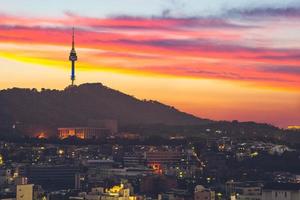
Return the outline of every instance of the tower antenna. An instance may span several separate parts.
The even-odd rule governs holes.
[[[74,84],[75,78],[75,63],[77,60],[77,55],[75,49],[75,35],[74,26],[72,29],[72,48],[70,54],[69,59],[71,62],[71,86],[75,85]]]

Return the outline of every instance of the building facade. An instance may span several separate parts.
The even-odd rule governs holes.
[[[262,200],[299,200],[300,198],[300,184],[284,183],[274,183],[272,184],[268,184],[264,186],[262,193]]]
[[[99,139],[104,138],[109,134],[109,130],[105,128],[86,127],[69,127],[65,128],[58,128],[58,135],[60,139],[63,139],[74,136],[75,137],[82,139]]]

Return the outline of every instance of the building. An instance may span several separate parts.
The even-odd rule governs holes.
[[[104,128],[88,127],[69,127],[65,128],[58,128],[58,135],[60,139],[63,139],[74,136],[79,138],[82,139],[98,139],[105,138],[109,133],[109,129]]]
[[[284,183],[269,183],[264,186],[262,193],[262,200],[299,200],[300,198],[300,184]]]
[[[293,150],[284,145],[275,145],[269,149],[269,153],[272,155],[282,155],[284,152],[289,151],[293,151]]]
[[[84,193],[80,193],[78,197],[72,197],[69,199],[75,199],[94,200],[136,200],[137,198],[137,196],[135,196],[131,195],[132,191],[131,192],[130,187],[127,187],[123,184],[119,184],[121,185],[116,185],[110,188],[96,187],[98,188],[92,188],[90,192],[88,193],[82,192]]]
[[[28,178],[28,182],[41,185],[44,189],[64,189],[75,188],[75,176],[78,172],[79,174],[79,169],[77,166],[61,165],[42,165],[38,166],[28,166],[20,168],[20,175]]]
[[[87,178],[89,183],[93,183],[102,182],[104,179],[116,177],[120,178],[124,178],[130,180],[137,179],[135,178],[153,174],[153,170],[150,169],[145,167],[127,168],[110,168],[96,167],[94,168],[89,168],[87,172]]]
[[[0,187],[2,186],[10,183],[11,179],[12,175],[11,177],[11,170],[6,168],[0,168]]]
[[[75,189],[77,190],[81,190],[83,185],[84,184],[86,179],[84,174],[77,173],[76,175],[75,173]]]
[[[16,200],[41,200],[46,199],[44,195],[44,193],[41,187],[42,186],[31,184],[27,184],[25,185],[17,185],[16,198]]]
[[[241,186],[237,186],[236,189],[236,199],[239,200],[261,200],[262,194],[262,190],[260,186],[254,185],[243,185]]]
[[[14,181],[15,183],[15,185],[23,185],[28,184],[28,178],[27,177],[23,177],[20,176],[16,177]]]
[[[114,160],[108,159],[98,159],[96,160],[83,160],[82,162],[83,166],[90,167],[99,167],[107,169],[108,168],[113,168],[114,164],[115,164]]]
[[[215,192],[202,186],[203,185],[198,185],[195,187],[194,194],[194,200],[215,200]]]
[[[147,175],[149,176],[145,176],[141,177],[140,188],[140,192],[145,194],[154,195],[164,193],[169,191],[174,188],[177,188],[178,186],[177,182],[176,177],[170,176],[158,175],[152,176],[154,175]]]
[[[123,133],[118,133],[116,136],[116,138],[131,140],[138,140],[142,138],[141,135],[135,133],[125,132],[121,132]]]
[[[225,185],[226,195],[227,197],[231,197],[231,199],[246,200],[261,200],[262,193],[262,189],[263,185],[261,182],[253,181],[242,182],[228,181]]]
[[[146,165],[154,170],[156,174],[163,174],[167,172],[170,166],[171,167],[176,166],[180,164],[184,159],[184,154],[181,152],[177,151],[173,151],[169,150],[171,151],[149,151],[144,153],[144,157],[146,161]]]
[[[145,152],[145,158],[148,165],[152,165],[150,164],[156,163],[164,165],[172,164],[176,163],[180,163],[184,156],[182,152],[174,151],[148,151],[150,152]]]
[[[88,126],[100,128],[104,128],[109,130],[110,134],[112,134],[113,135],[118,133],[118,121],[113,119],[105,119],[99,120],[91,119],[93,120],[88,120]]]
[[[158,200],[192,200],[192,194],[189,193],[189,191],[182,189],[172,189],[169,191],[158,195]]]
[[[124,167],[129,167],[144,166],[146,162],[146,161],[143,155],[141,154],[135,153],[137,154],[128,154],[124,156],[123,157],[123,163]]]

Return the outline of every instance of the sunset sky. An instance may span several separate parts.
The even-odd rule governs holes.
[[[232,120],[266,122],[281,127],[300,124],[300,0],[253,0],[249,1],[239,0],[150,0],[53,0],[49,1],[33,0],[0,0],[0,88],[22,87],[63,89],[70,84],[70,65],[68,58],[71,46],[71,30],[73,25],[76,30],[76,47],[78,58],[76,65],[76,84],[88,82],[100,82],[107,86],[142,99],[154,99],[200,117],[218,120]]]

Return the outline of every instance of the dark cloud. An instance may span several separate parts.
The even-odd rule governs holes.
[[[103,56],[120,57],[129,58],[146,59],[157,59],[161,58],[161,56],[148,54],[140,54],[132,53],[116,52],[103,52],[105,53],[100,53],[96,55]]]
[[[199,50],[200,51],[213,52],[236,53],[241,53],[245,52],[250,54],[245,55],[245,59],[251,55],[255,58],[259,59],[282,60],[289,60],[293,59],[298,60],[300,59],[300,49],[287,49],[273,48],[253,47],[243,46],[235,44],[224,43],[220,41],[215,41],[204,39],[196,39],[192,38],[190,39],[152,39],[146,40],[124,39],[109,41],[105,41],[108,42],[119,43],[129,45],[137,45],[150,46],[169,49],[191,51]],[[235,55],[239,58],[243,58],[243,55],[239,55]],[[96,40],[99,42],[104,42],[100,40]]]
[[[255,81],[265,81],[282,82],[286,82],[293,83],[294,81],[284,79],[273,77],[262,77],[248,76],[247,73],[243,74],[234,73],[234,72],[215,71],[201,70],[200,68],[199,70],[195,69],[191,70],[187,68],[188,69],[183,71],[186,73],[191,75],[208,76],[206,77],[218,78],[236,80]]]
[[[289,7],[285,8],[263,8],[245,9],[233,9],[229,11],[228,12],[229,15],[236,15],[250,17],[269,17],[267,16],[276,17],[276,16],[283,17],[300,17],[300,7]]]
[[[282,66],[261,66],[257,69],[258,71],[267,72],[278,73],[283,74],[281,73],[288,74],[298,75],[300,76],[300,66],[284,66],[280,65]],[[300,77],[298,78],[300,79]]]
[[[299,50],[298,53],[293,53],[297,50],[292,50],[294,51],[289,51],[289,54],[287,55],[266,55],[258,56],[257,58],[272,60],[276,60],[280,61],[287,60],[299,60],[300,58],[300,54]]]

